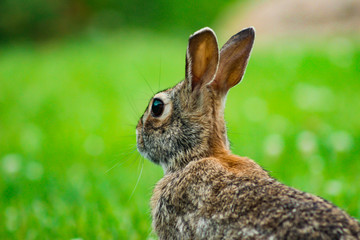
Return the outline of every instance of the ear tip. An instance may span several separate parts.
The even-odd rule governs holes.
[[[244,30],[248,30],[250,35],[255,36],[255,32],[256,32],[255,28],[252,26],[251,26],[246,29]]]
[[[244,37],[249,37],[247,36],[254,37],[255,37],[255,28],[252,26],[249,27],[242,30],[237,34],[235,35],[240,35]]]
[[[237,41],[244,39],[248,39],[252,42],[254,41],[255,37],[255,28],[251,26],[251,27],[246,28],[242,30],[230,38],[228,42]]]
[[[214,30],[209,27],[205,27],[199,30],[200,31],[205,31],[213,33],[215,33]]]
[[[189,37],[190,39],[196,36],[204,34],[209,34],[215,37],[216,39],[216,35],[214,31],[215,30],[213,30],[209,27],[205,27],[203,28],[202,28],[195,32]]]

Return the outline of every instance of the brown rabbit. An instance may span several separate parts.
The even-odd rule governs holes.
[[[155,94],[137,126],[137,146],[140,153],[147,158],[163,167],[165,175],[157,184],[151,200],[153,227],[160,239],[360,239],[360,224],[346,213],[322,198],[285,186],[271,177],[260,166],[250,159],[233,155],[230,151],[223,114],[226,97],[229,89],[239,83],[243,77],[254,41],[255,33],[253,28],[248,28],[235,35],[224,45],[219,53],[216,36],[210,28],[204,28],[190,36],[186,57],[186,78],[174,87]]]

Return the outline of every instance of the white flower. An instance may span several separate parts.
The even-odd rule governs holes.
[[[305,154],[310,154],[315,152],[317,148],[317,142],[316,137],[312,132],[306,131],[304,131],[300,133],[297,138],[297,146],[300,151]]]
[[[325,189],[326,192],[330,195],[336,196],[337,195],[341,192],[342,188],[342,183],[340,181],[336,180],[331,180],[327,182]]]
[[[329,141],[335,151],[340,152],[344,152],[350,150],[353,144],[353,140],[350,134],[344,131],[333,132],[329,137]]]
[[[21,166],[21,162],[22,160],[20,155],[16,154],[7,154],[9,155],[5,155],[2,160],[2,166],[4,171],[10,174],[14,174],[18,172],[20,170]]]
[[[284,141],[281,135],[277,134],[271,134],[273,135],[269,135],[265,138],[264,145],[264,150],[267,155],[272,156],[278,156],[283,152],[284,146]]]

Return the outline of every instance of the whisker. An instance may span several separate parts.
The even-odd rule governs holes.
[[[158,89],[160,89],[161,76],[162,66],[162,59],[160,55],[160,63],[159,74]]]
[[[130,142],[129,139],[124,139],[120,138],[115,141],[114,140],[115,147],[116,145],[117,151],[111,155],[114,156],[121,156],[137,148],[137,144],[136,141],[135,136],[132,137],[134,137]],[[124,137],[126,137],[125,135]]]
[[[149,83],[146,79],[145,77],[140,70],[140,69],[137,65],[136,68],[138,72],[145,82],[148,87],[154,96],[155,94],[155,93],[152,89]]]
[[[128,103],[129,101],[129,105],[133,113],[134,122],[137,122],[140,117],[140,114],[137,113],[140,111],[138,111],[133,103],[132,99],[130,99],[130,97],[126,94],[124,95],[126,96]]]
[[[151,225],[148,229],[148,233],[146,239],[149,239],[149,237],[153,232]],[[152,219],[150,218],[149,218],[150,220]]]
[[[130,146],[130,144],[126,147],[124,147],[120,149],[119,148],[119,152],[112,155],[116,157],[124,156],[124,155],[132,153],[133,151],[137,149],[137,148],[136,144],[131,144]],[[119,141],[119,143],[123,143],[121,142]]]
[[[139,158],[139,152],[138,154],[137,150],[134,150],[132,153],[130,158],[131,162],[129,166],[132,166],[136,163]]]
[[[106,174],[108,173],[116,167],[118,167],[124,164],[130,160],[131,158],[132,160],[132,157],[135,151],[137,150],[135,146],[135,149],[134,149],[131,151],[127,153],[122,153],[122,155],[128,155],[125,160],[121,161],[119,161],[112,166],[112,167],[108,169],[105,173]]]
[[[129,202],[130,201],[133,195],[134,194],[140,180],[142,173],[144,164],[144,160],[141,156],[140,160],[141,166],[140,173],[135,186],[129,198]]]

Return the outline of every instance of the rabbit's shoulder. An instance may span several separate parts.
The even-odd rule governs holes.
[[[182,170],[168,173],[156,184],[152,198],[151,203],[153,209],[155,208],[155,204],[159,201],[160,198],[165,198],[171,200],[172,204],[176,204],[178,198],[184,197],[184,194],[193,193],[192,197],[197,198],[201,195],[206,194],[205,188],[210,186],[209,184],[213,185],[214,181],[225,184],[224,182],[228,181],[224,176],[228,174],[224,168],[220,165],[216,159],[210,158],[205,158],[200,160],[191,162],[184,168]]]

